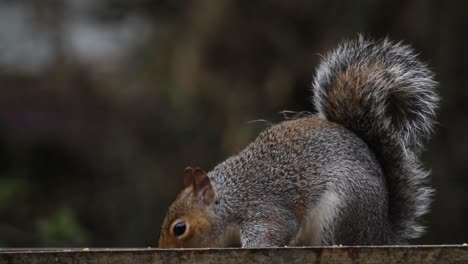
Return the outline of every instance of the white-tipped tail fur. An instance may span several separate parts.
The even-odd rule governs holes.
[[[433,74],[424,63],[419,60],[413,50],[408,46],[387,40],[373,41],[360,36],[354,40],[346,42],[330,53],[326,55],[317,70],[316,77],[313,84],[314,100],[319,116],[342,125],[355,133],[368,144],[375,154],[381,165],[387,180],[389,196],[389,215],[393,230],[402,241],[420,236],[423,229],[419,223],[419,217],[428,211],[432,191],[426,184],[428,173],[421,169],[418,155],[423,150],[423,145],[430,137],[434,126],[439,97],[435,89],[436,83],[433,79]]]

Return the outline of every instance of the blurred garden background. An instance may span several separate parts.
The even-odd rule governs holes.
[[[280,110],[313,111],[310,101],[310,83],[321,54],[333,48],[342,40],[362,32],[378,38],[385,37],[411,44],[435,71],[443,100],[436,134],[424,154],[424,165],[432,170],[432,181],[437,191],[432,211],[425,219],[428,231],[424,237],[414,242],[435,244],[468,242],[468,18],[468,1],[384,1],[276,0],[254,1],[214,0],[183,1],[165,0],[43,0],[0,0],[0,247],[122,247],[157,246],[160,226],[168,205],[182,188],[182,172],[186,165],[201,166],[207,170],[244,147],[268,124],[252,120],[264,119],[274,123],[283,120]]]

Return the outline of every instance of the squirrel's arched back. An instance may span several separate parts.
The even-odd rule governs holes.
[[[423,148],[423,144],[430,136],[433,130],[439,99],[432,73],[424,63],[420,61],[410,47],[399,43],[394,43],[386,39],[381,41],[372,41],[360,35],[355,40],[347,41],[325,56],[318,68],[313,85],[314,101],[319,116],[348,128],[365,141],[374,152],[381,165],[386,176],[389,190],[389,209],[392,226],[403,243],[407,239],[419,237],[423,229],[418,223],[419,217],[427,211],[432,190],[424,184],[428,174],[421,169],[418,156]]]

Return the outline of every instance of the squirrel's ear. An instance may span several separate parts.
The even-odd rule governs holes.
[[[196,168],[193,173],[193,184],[194,192],[199,195],[202,199],[204,204],[207,205],[211,204],[214,199],[214,191],[211,184],[210,180],[206,173],[202,169],[198,168]]]
[[[184,176],[183,174],[184,180],[184,188],[185,188],[193,184],[194,182],[194,169],[190,167],[186,167],[184,171]]]

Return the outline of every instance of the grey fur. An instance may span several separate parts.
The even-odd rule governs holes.
[[[419,237],[423,229],[418,223],[420,216],[426,213],[430,204],[431,188],[425,187],[428,173],[422,170],[418,156],[423,148],[423,143],[429,139],[433,131],[438,104],[440,100],[435,88],[436,83],[433,79],[433,75],[426,65],[418,60],[413,50],[408,46],[398,43],[394,43],[386,39],[380,42],[371,41],[359,36],[356,40],[346,42],[335,50],[327,55],[318,69],[313,88],[315,95],[315,104],[320,116],[349,128],[366,142],[376,154],[383,168],[390,189],[389,198],[390,222],[395,233],[403,240]],[[363,102],[361,111],[350,111],[349,106],[346,102],[333,105],[342,109],[330,111],[331,105],[327,95],[333,92],[334,87],[333,83],[337,76],[351,67],[358,67],[370,73],[362,85],[361,95]],[[398,97],[398,101],[391,101],[394,97]]]
[[[328,124],[316,117],[308,117],[281,123],[261,133],[258,138],[239,154],[218,165],[209,175],[219,203],[212,207],[213,214],[217,219],[216,223],[235,223],[240,226],[242,246],[251,246],[310,245],[309,241],[296,239],[307,214],[298,214],[302,207],[305,212],[312,210],[325,192],[329,190],[336,192],[341,201],[336,216],[324,225],[318,245],[345,244],[374,244],[395,243],[388,226],[386,189],[382,172],[375,158],[365,143],[345,128],[332,124]]]
[[[431,73],[408,46],[386,40],[374,42],[360,36],[355,40],[346,42],[327,55],[318,69],[313,88],[318,115],[289,120],[273,126],[262,132],[257,139],[237,155],[230,158],[215,167],[208,175],[214,190],[216,203],[209,207],[209,213],[217,225],[216,230],[222,230],[223,226],[235,225],[239,227],[242,247],[295,245],[330,245],[334,244],[355,245],[406,243],[410,239],[418,237],[423,230],[418,219],[427,212],[432,191],[426,184],[427,173],[422,170],[418,156],[425,141],[431,136],[438,100]],[[357,98],[340,98],[335,83],[341,78],[341,88],[358,89]],[[311,228],[311,234],[305,231]]]

